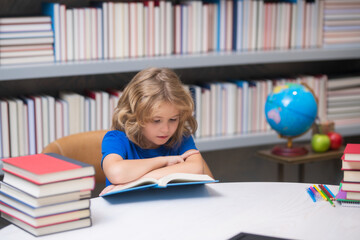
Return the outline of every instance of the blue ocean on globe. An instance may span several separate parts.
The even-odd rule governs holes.
[[[311,91],[303,85],[294,83],[287,83],[287,84],[276,86],[268,97],[265,106],[265,113],[267,121],[274,130],[283,137],[295,137],[304,133],[311,127],[315,120],[317,115],[317,103]]]

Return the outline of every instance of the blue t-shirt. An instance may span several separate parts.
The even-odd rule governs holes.
[[[143,159],[156,157],[161,156],[181,155],[182,154],[189,150],[195,149],[197,150],[192,136],[187,137],[183,137],[180,147],[169,148],[164,146],[154,149],[143,149],[138,146],[129,140],[125,133],[117,130],[113,130],[106,133],[103,139],[102,144],[102,153],[101,168],[103,163],[103,160],[107,155],[112,153],[120,155],[124,159]],[[106,180],[106,186],[111,184],[107,178]]]

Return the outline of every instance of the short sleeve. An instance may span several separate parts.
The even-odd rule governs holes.
[[[110,131],[106,133],[103,139],[102,144],[102,153],[101,168],[103,163],[103,159],[109,154],[114,154],[114,153],[119,155],[124,159],[128,158],[127,157],[127,153],[126,149],[128,148],[129,142],[124,132],[123,132],[115,130],[114,131]]]
[[[181,144],[179,148],[179,152],[178,154],[180,155],[184,153],[189,150],[197,150],[197,148],[195,144],[194,140],[192,136],[188,136],[190,137],[183,137],[182,143]]]

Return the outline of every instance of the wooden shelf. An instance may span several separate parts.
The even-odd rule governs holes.
[[[0,66],[0,81],[29,79],[73,76],[101,74],[110,74],[128,72],[136,72],[148,67],[154,66],[159,67],[168,67],[173,69],[192,68],[240,65],[277,63],[300,62],[360,59],[360,48],[355,49],[309,49],[289,50],[267,51],[239,52],[224,52],[220,53],[216,52],[211,53],[152,57],[148,57],[128,59],[102,60],[68,62],[3,66]]]

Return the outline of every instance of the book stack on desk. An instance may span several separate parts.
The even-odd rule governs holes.
[[[54,62],[54,49],[53,51],[54,35],[51,26],[51,18],[47,16],[33,16],[29,17],[18,17],[0,18],[0,65],[17,64],[44,62]]]
[[[88,164],[53,153],[39,154],[3,159],[3,164],[4,178],[0,190],[0,211],[2,217],[33,235],[38,236],[59,232],[91,226],[90,209],[90,201],[91,191],[94,187],[95,183],[94,177],[95,171],[93,166]]]
[[[360,206],[360,144],[347,144],[345,148],[344,153],[342,157],[342,163],[343,179],[340,185],[341,187],[336,197],[337,201],[338,201],[345,205],[349,203]]]

